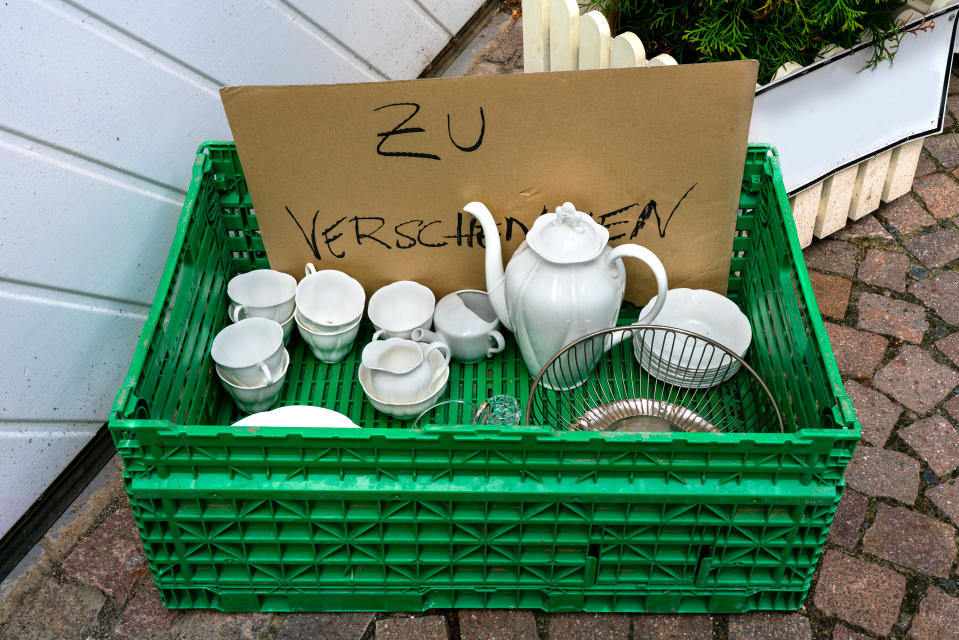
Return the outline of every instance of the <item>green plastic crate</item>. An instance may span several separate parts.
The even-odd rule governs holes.
[[[201,145],[167,265],[124,386],[120,389],[108,424],[125,466],[125,484],[155,582],[168,608],[210,607],[230,611],[375,610],[415,611],[453,607],[527,607],[555,611],[739,612],[755,609],[797,609],[804,599],[843,488],[843,473],[861,433],[841,383],[802,260],[774,149],[753,144],[748,150],[728,291],[751,320],[755,335],[747,360],[767,382],[782,411],[787,433],[611,433],[555,431],[549,427],[433,427],[417,432],[374,411],[354,381],[361,348],[371,331],[366,325],[348,359],[332,366],[317,362],[300,341],[294,341],[282,404],[311,403],[343,411],[364,429],[228,427],[239,416],[217,379],[207,352],[214,335],[226,322],[226,283],[235,273],[268,265],[235,148],[230,142]],[[477,398],[505,392],[525,401],[531,382],[512,339],[502,354],[481,364],[453,364],[448,398]],[[636,310],[624,308],[624,321]]]

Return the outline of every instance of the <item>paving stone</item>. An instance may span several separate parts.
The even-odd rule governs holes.
[[[291,614],[284,617],[275,640],[314,640],[318,638],[325,640],[361,640],[374,617],[372,613],[323,613],[319,614]]]
[[[882,447],[885,443],[903,410],[884,395],[874,389],[866,387],[853,380],[846,380],[843,385],[852,403],[862,427],[862,439],[867,442]]]
[[[949,96],[947,99],[947,110],[955,116],[959,115],[959,96]]]
[[[901,603],[905,592],[906,578],[896,572],[834,550],[827,550],[824,555],[814,596],[814,604],[824,615],[833,616],[877,635],[888,634],[897,620]]]
[[[938,160],[945,167],[951,169],[959,166],[959,142],[955,136],[951,133],[945,133],[939,135],[929,136],[924,139],[923,148]]]
[[[936,342],[936,345],[940,351],[948,357],[954,364],[959,365],[959,332],[956,332],[945,338],[941,339]]]
[[[949,474],[959,466],[959,433],[940,413],[916,422],[908,427],[899,431],[899,436],[927,463],[934,473],[941,477]]]
[[[838,276],[823,274],[812,270],[809,274],[817,303],[821,312],[825,316],[841,320],[844,318],[848,304],[851,288],[851,280]]]
[[[175,626],[171,637],[177,640],[209,640],[214,638],[218,640],[258,640],[262,632],[266,630],[272,617],[270,614],[255,613],[224,613],[216,611],[194,611],[184,616]]]
[[[892,236],[883,226],[875,216],[874,214],[870,214],[857,221],[848,225],[831,236],[833,238],[841,240],[868,239],[893,240]]]
[[[752,612],[746,614],[729,616],[728,623],[728,640],[811,640],[812,636],[809,621],[806,617],[795,613]]]
[[[645,614],[647,615],[633,615],[633,640],[712,640],[713,636],[712,620],[710,616],[701,614]]]
[[[955,529],[947,524],[904,507],[893,507],[880,503],[873,523],[863,536],[862,548],[866,552],[924,574],[947,579],[956,554]]]
[[[959,374],[949,367],[938,363],[927,353],[919,348],[911,345],[905,345],[897,356],[877,373],[874,378],[874,386],[907,407],[920,414],[926,413],[942,400],[959,384]]]
[[[930,276],[930,272],[923,267],[915,266],[911,266],[908,272],[908,275],[915,280],[919,280],[924,279]]]
[[[845,472],[845,478],[849,486],[860,492],[873,497],[890,497],[910,505],[914,503],[918,495],[920,466],[918,462],[907,455],[902,453],[860,444],[857,448]]]
[[[959,185],[952,175],[944,173],[938,173],[914,179],[913,191],[924,201],[929,212],[937,219],[946,219],[959,215]]]
[[[906,292],[906,275],[910,265],[909,258],[904,254],[870,248],[858,270],[858,279],[868,284],[900,292]]]
[[[907,194],[889,203],[883,203],[879,209],[879,213],[887,223],[893,227],[901,234],[905,235],[913,232],[922,227],[936,224],[936,220],[915,200],[911,194]]]
[[[892,299],[881,295],[870,293],[863,293],[859,299],[858,307],[859,311],[858,329],[895,336],[904,341],[919,344],[929,327],[926,317],[925,308],[919,305]]]
[[[844,374],[853,377],[870,378],[883,356],[889,341],[884,337],[828,322],[824,324],[832,346],[839,370]]]
[[[509,610],[487,609],[485,610],[461,610],[457,612],[461,640],[539,640],[536,622],[532,612],[528,610]]]
[[[844,491],[839,504],[828,535],[828,540],[849,550],[853,550],[860,539],[860,530],[865,517],[868,506],[868,498],[848,487]]]
[[[950,330],[945,326],[936,324],[928,335],[934,340],[938,340],[944,338],[950,334]]]
[[[847,626],[839,622],[834,629],[832,635],[832,640],[873,640],[870,636],[853,630]]]
[[[419,617],[394,617],[376,621],[375,640],[449,640],[449,635],[447,621],[443,616],[423,616]]]
[[[629,637],[630,625],[630,619],[628,615],[584,613],[568,614],[555,614],[550,617],[549,630],[549,640],[592,640],[600,638],[607,640],[625,640]]]
[[[158,591],[152,579],[141,580],[139,588],[127,604],[114,630],[115,634],[133,639],[146,638],[169,630],[177,619],[177,612],[166,608],[163,604]]]
[[[954,326],[959,326],[959,274],[948,270],[935,277],[922,280],[911,285],[909,291],[937,313],[947,323]]]
[[[913,237],[904,241],[904,244],[914,256],[928,268],[936,268],[941,267],[959,258],[959,231],[949,229],[930,233]]]
[[[802,252],[808,268],[822,271],[831,272],[851,277],[855,275],[858,252],[858,248],[848,243],[830,239],[815,241]]]
[[[80,640],[85,638],[106,600],[100,591],[86,586],[71,584],[61,584],[51,577],[45,577],[31,597],[15,609],[0,633],[0,640]]]
[[[949,517],[949,519],[959,528],[959,479],[951,479],[926,490],[925,494],[927,498]]]
[[[957,395],[945,402],[942,407],[953,419],[959,421],[959,395]]]
[[[938,168],[929,155],[923,153],[920,157],[915,175],[921,177],[938,171]]]
[[[913,619],[908,635],[915,640],[959,640],[959,598],[952,597],[936,586],[930,586],[927,591],[919,606],[919,611]]]
[[[64,562],[61,569],[63,574],[71,577],[86,585],[98,587],[107,594],[122,601],[129,595],[133,587],[147,571],[146,560],[130,506],[123,506],[111,515],[74,549]]]

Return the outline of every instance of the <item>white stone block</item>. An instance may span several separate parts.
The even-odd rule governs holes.
[[[881,199],[884,202],[888,202],[904,195],[910,191],[921,152],[924,138],[920,138],[908,142],[893,149]]]
[[[834,174],[822,182],[822,189],[819,207],[813,234],[818,238],[822,238],[832,234],[845,226],[847,221],[859,166],[853,165]]]
[[[819,207],[823,183],[820,182],[804,190],[790,198],[790,204],[797,229],[797,233],[801,247],[806,247],[812,242],[814,229]]]
[[[858,220],[864,216],[878,209],[888,169],[893,150],[889,150],[859,164],[854,191],[848,214],[849,220]]]

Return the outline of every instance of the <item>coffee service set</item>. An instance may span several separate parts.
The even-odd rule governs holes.
[[[286,346],[294,324],[316,358],[329,364],[341,361],[352,348],[365,309],[376,333],[363,349],[357,379],[375,409],[401,419],[411,419],[436,404],[445,391],[450,373],[450,359],[474,363],[501,352],[506,344],[499,325],[512,332],[530,374],[535,377],[546,363],[567,345],[588,334],[615,326],[624,296],[626,279],[622,258],[636,258],[650,267],[658,293],[642,311],[636,325],[650,324],[673,299],[685,305],[687,288],[668,292],[666,270],[650,250],[636,244],[609,245],[609,231],[568,202],[538,217],[504,269],[496,220],[484,204],[471,201],[462,210],[478,219],[486,239],[485,270],[487,291],[459,290],[436,301],[432,291],[419,283],[403,279],[376,290],[367,303],[364,289],[356,279],[338,270],[317,270],[309,263],[299,284],[291,275],[265,269],[239,274],[227,284],[230,323],[213,340],[211,354],[221,381],[242,411],[265,411],[277,402],[290,360]],[[704,314],[709,325],[713,309],[707,302]],[[595,363],[582,362],[583,377]],[[686,314],[678,314],[674,322],[681,324]]]
[[[227,284],[230,323],[215,336],[210,352],[221,382],[240,409],[248,413],[266,411],[278,401],[290,359],[288,346],[294,324],[315,357],[324,363],[338,363],[349,353],[358,334],[364,308],[375,329],[372,339],[363,349],[357,376],[368,401],[378,410],[401,419],[412,419],[438,402],[448,383],[450,358],[463,362],[476,362],[503,350],[506,342],[485,291],[465,290],[451,293],[437,303],[431,289],[412,281],[397,281],[374,292],[367,305],[365,290],[357,280],[338,270],[317,270],[307,263],[304,277],[298,284],[292,276],[264,268],[237,275]]]

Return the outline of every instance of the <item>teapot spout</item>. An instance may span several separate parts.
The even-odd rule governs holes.
[[[485,268],[486,287],[491,305],[498,319],[506,329],[512,330],[507,307],[505,292],[505,277],[499,233],[494,219],[490,211],[483,203],[475,201],[469,203],[463,207],[463,211],[473,215],[479,222],[483,231],[486,243]]]

